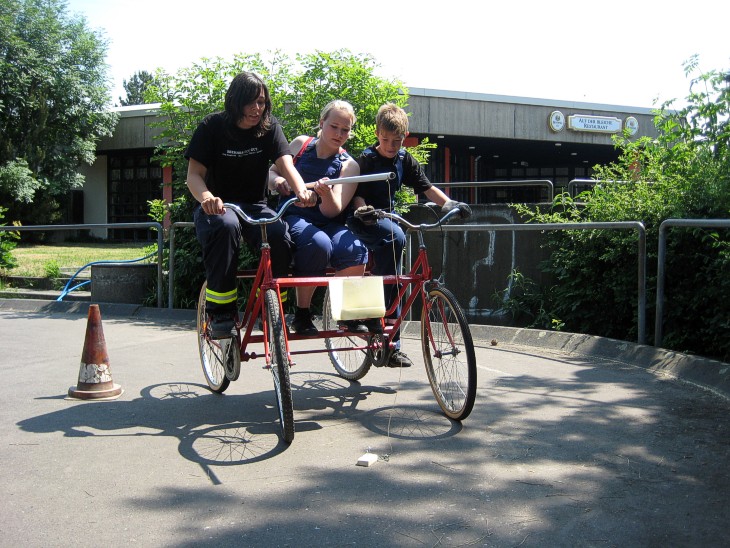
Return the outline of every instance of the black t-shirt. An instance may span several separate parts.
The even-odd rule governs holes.
[[[367,205],[371,205],[377,209],[390,209],[394,206],[396,191],[403,185],[411,187],[417,195],[422,193],[433,186],[425,174],[420,164],[410,153],[403,149],[393,158],[387,158],[381,155],[376,149],[377,144],[364,150],[357,160],[361,175],[390,172],[396,174],[395,180],[360,183],[356,191],[356,195],[362,197]]]
[[[185,153],[186,160],[192,158],[207,167],[206,184],[209,190],[225,202],[250,203],[264,203],[270,165],[283,155],[290,155],[289,146],[278,120],[271,118],[271,128],[262,137],[257,137],[255,128],[244,130],[229,123],[223,112],[208,115],[196,128]]]

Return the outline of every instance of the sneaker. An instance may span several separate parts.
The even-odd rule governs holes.
[[[362,320],[343,320],[338,323],[338,326],[346,331],[354,333],[368,333],[369,329]]]
[[[236,337],[235,318],[232,314],[218,314],[210,316],[210,334],[212,339],[221,339]]]
[[[312,316],[309,309],[297,308],[291,327],[296,334],[304,336],[314,336],[318,335],[318,331],[312,320]]]
[[[413,364],[406,354],[399,350],[394,350],[392,354],[391,354],[387,363],[387,367],[404,368],[411,367]]]

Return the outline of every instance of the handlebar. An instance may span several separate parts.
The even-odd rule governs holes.
[[[393,220],[409,229],[421,231],[431,229],[445,224],[453,217],[461,215],[459,209],[455,208],[444,214],[439,220],[434,223],[428,223],[414,224],[408,221],[398,214],[393,212],[388,212],[381,209],[374,210],[368,214],[376,217],[380,219],[388,218],[387,219]],[[354,216],[358,217],[357,212]]]
[[[230,209],[239,217],[239,219],[251,225],[264,225],[273,223],[279,220],[290,206],[294,203],[298,201],[298,197],[292,197],[283,204],[278,212],[272,217],[267,217],[256,219],[250,216],[237,205],[232,203],[224,203],[223,208]]]
[[[276,216],[256,219],[251,217],[235,204],[227,202],[223,204],[223,208],[230,208],[240,219],[248,224],[255,225],[262,225],[274,223],[282,217],[290,206],[298,200],[296,197],[292,197],[282,204]],[[367,175],[344,177],[327,181],[327,184],[354,184],[381,181],[391,180],[395,178],[395,173],[391,172],[386,172]],[[311,188],[316,183],[307,183],[307,188]]]

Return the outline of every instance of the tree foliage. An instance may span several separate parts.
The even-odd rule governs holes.
[[[600,183],[574,200],[565,195],[557,196],[549,213],[517,207],[532,220],[542,222],[642,221],[647,233],[648,304],[656,299],[656,253],[660,223],[669,218],[704,219],[730,219],[730,127],[730,95],[728,73],[716,70],[697,74],[692,80],[684,108],[670,111],[673,101],[663,104],[654,117],[660,137],[633,140],[626,134],[615,139],[621,155],[616,162],[594,168],[595,177]],[[550,258],[542,267],[558,281],[550,292],[550,316],[564,321],[566,330],[630,340],[636,339],[637,314],[636,297],[637,248],[636,235],[625,231],[573,231],[551,233],[549,237]],[[672,229],[667,236],[664,330],[663,346],[730,361],[730,232],[708,229]],[[688,75],[699,72],[695,56],[684,65]]]
[[[116,122],[116,115],[107,111],[109,92],[105,61],[107,44],[100,34],[89,29],[84,18],[68,16],[65,2],[61,0],[4,0],[0,6],[0,128],[0,201],[9,208],[7,215],[10,219],[31,220],[36,223],[53,219],[41,217],[42,207],[28,208],[27,203],[43,204],[49,216],[55,199],[82,185],[84,180],[76,170],[81,163],[92,164],[95,160],[95,144],[101,136],[110,135]]]
[[[273,114],[279,119],[289,140],[301,134],[316,134],[320,112],[328,101],[342,98],[352,103],[358,119],[346,149],[355,156],[375,140],[375,118],[378,108],[387,101],[406,107],[407,98],[406,89],[401,82],[375,76],[378,65],[370,56],[353,54],[346,50],[333,51],[299,55],[293,60],[276,51],[265,54],[238,54],[230,61],[219,58],[201,60],[173,75],[159,69],[155,74],[154,84],[147,89],[146,101],[160,103],[161,116],[158,155],[160,163],[173,167],[173,191],[176,197],[170,209],[172,221],[190,221],[194,202],[185,185],[187,163],[183,155],[194,130],[202,119],[210,113],[223,110],[224,97],[232,77],[244,70],[257,72],[270,89]],[[175,306],[190,306],[196,300],[203,274],[198,245],[191,231],[185,235],[176,235],[175,280]],[[256,260],[256,255],[243,251],[242,266],[252,266]],[[427,160],[430,146],[426,144],[414,151],[421,160]]]
[[[154,84],[154,75],[146,71],[142,70],[134,73],[130,80],[123,80],[123,85],[126,94],[126,98],[119,97],[120,105],[125,106],[147,104],[145,97],[146,90]]]

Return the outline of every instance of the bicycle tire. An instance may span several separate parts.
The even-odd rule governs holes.
[[[460,421],[466,418],[471,412],[475,403],[477,382],[476,360],[472,336],[462,308],[452,293],[444,287],[438,285],[428,290],[421,316],[421,338],[424,361],[431,388],[441,409],[449,418]]]
[[[293,402],[289,371],[289,361],[283,331],[286,327],[283,322],[278,295],[275,289],[268,289],[265,293],[265,309],[268,338],[269,353],[271,362],[270,367],[273,378],[281,428],[282,438],[287,444],[293,441],[295,432],[293,414]]]
[[[368,372],[372,364],[368,350],[341,350],[345,348],[365,345],[366,338],[355,334],[341,337],[325,338],[325,345],[328,351],[329,359],[340,377],[353,381],[363,378]],[[337,323],[333,318],[331,312],[329,289],[327,289],[323,304],[323,331],[333,330],[337,328]]]
[[[206,294],[207,282],[203,282],[200,292],[197,307],[197,330],[199,353],[204,376],[208,385],[213,392],[222,393],[228,388],[230,381],[226,374],[226,360],[233,360],[237,358],[240,370],[240,346],[234,343],[239,339],[216,340],[211,338],[206,311]]]

